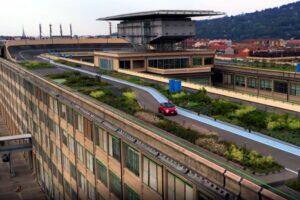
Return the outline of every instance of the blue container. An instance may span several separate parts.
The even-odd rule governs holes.
[[[180,92],[182,89],[181,81],[177,80],[175,80],[171,79],[170,81],[169,79],[169,90],[171,93]]]
[[[300,64],[299,62],[296,66],[296,72],[300,72]]]

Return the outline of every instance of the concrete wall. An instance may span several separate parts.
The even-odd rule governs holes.
[[[9,40],[5,42],[6,47],[15,46],[34,45],[41,45],[60,44],[98,44],[104,43],[102,44],[109,43],[129,43],[123,39],[115,38],[77,38],[79,39],[74,38],[72,39],[45,39],[39,40],[41,39],[35,40]]]

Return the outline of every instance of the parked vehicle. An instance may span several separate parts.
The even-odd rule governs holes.
[[[169,102],[165,102],[167,103],[161,103],[158,109],[158,112],[164,114],[166,116],[173,116],[177,115],[177,113],[176,106],[173,104]]]

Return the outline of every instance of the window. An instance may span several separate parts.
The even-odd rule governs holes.
[[[59,163],[61,163],[61,151],[57,146],[56,148],[56,152],[57,158]]]
[[[120,178],[111,171],[109,171],[109,175],[110,181],[109,180],[110,187],[110,189],[114,195],[120,199],[121,199],[121,183]]]
[[[58,114],[58,101],[55,99],[53,99],[53,109],[54,113]]]
[[[272,91],[272,81],[270,80],[265,79],[261,79],[260,82],[260,89],[263,90]]]
[[[88,151],[86,151],[87,161],[86,166],[87,164],[87,167],[90,171],[94,173],[94,159],[92,154]]]
[[[98,160],[96,160],[97,170],[97,176],[98,180],[100,180],[106,187],[107,185],[107,169],[104,165],[103,163]]]
[[[100,69],[105,70],[113,70],[113,64],[114,66],[113,60],[109,59],[104,59],[100,58],[99,61],[99,65]]]
[[[291,95],[298,96],[300,96],[300,84],[296,83],[291,83],[291,92],[290,90],[291,94]]]
[[[77,157],[83,164],[84,162],[84,156],[83,149],[82,145],[77,142]]]
[[[69,107],[66,108],[67,117],[67,121],[69,124],[73,124],[73,110]]]
[[[181,68],[185,68],[189,67],[189,59],[187,58],[178,58],[174,59],[175,58],[171,59],[149,59],[148,62],[148,66],[151,67],[162,69],[172,69]]]
[[[63,144],[68,147],[68,134],[61,128],[60,127],[60,131],[62,139]]]
[[[75,113],[75,128],[79,131],[83,133],[83,116],[78,113]]]
[[[146,157],[143,157],[143,163],[144,167],[143,176],[143,182],[151,188],[156,191],[160,194],[162,194],[162,167]]]
[[[214,61],[214,58],[205,58],[204,61],[204,65],[213,65]]]
[[[116,159],[116,160],[120,161],[120,139],[119,139],[116,137],[109,135],[109,155]]]
[[[77,176],[76,175],[76,168],[74,164],[70,162],[70,168],[71,176],[75,181],[76,179]]]
[[[63,164],[64,170],[69,171],[70,170],[70,166],[68,158],[63,154]]]
[[[69,183],[64,179],[63,184],[64,182],[64,187],[65,191],[70,198],[72,191],[70,190],[72,190]]]
[[[202,58],[200,57],[194,57],[193,60],[193,66],[201,66],[202,64]]]
[[[54,130],[56,139],[60,140],[60,136],[59,127],[57,124],[54,124]]]
[[[88,184],[88,199],[91,200],[95,200],[96,198],[95,192],[95,188],[92,184],[88,182],[87,186]]]
[[[83,123],[84,125],[84,134],[88,139],[92,140],[92,122],[85,118],[84,119]]]
[[[107,152],[107,132],[103,129],[99,127],[96,126],[95,129],[95,135],[96,139],[95,137],[96,141],[95,142],[97,146],[98,146],[106,152]]]
[[[193,190],[192,186],[188,184],[179,178],[172,174],[173,173],[168,172],[168,187],[167,185],[168,191],[168,200],[192,200],[193,198]]]
[[[238,86],[245,87],[245,78],[246,77],[237,75],[235,78],[235,85]]]
[[[258,79],[254,78],[249,77],[248,79],[247,77],[247,87],[250,88],[257,88],[257,80]]]
[[[288,88],[287,82],[278,81],[274,81],[274,91],[280,93],[287,94]]]
[[[123,69],[130,69],[130,64],[131,66],[130,60],[120,60],[119,65],[120,68]]]
[[[140,196],[132,189],[127,185],[125,183],[125,199],[128,200],[140,200]]]
[[[64,119],[66,119],[66,105],[65,105],[61,103],[60,106],[60,117]]]
[[[68,142],[68,146],[70,151],[73,153],[75,152],[75,145],[73,137],[69,135]]]
[[[126,167],[136,175],[139,176],[139,154],[136,150],[129,146],[130,145],[125,144],[125,163]]]
[[[86,180],[84,176],[82,176],[84,175],[80,173],[80,172],[78,172],[79,176],[79,186],[84,192],[86,189]]]

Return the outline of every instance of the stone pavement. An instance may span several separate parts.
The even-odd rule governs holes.
[[[14,153],[11,157],[13,163],[13,167],[15,174],[14,178],[10,176],[8,163],[2,163],[1,153],[0,156],[0,200],[41,200],[46,199],[45,194],[42,192],[40,187],[35,180],[33,172],[30,168],[28,163],[25,159],[22,153]],[[8,131],[4,122],[0,116],[0,136],[5,136],[9,135],[9,131]]]

